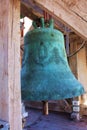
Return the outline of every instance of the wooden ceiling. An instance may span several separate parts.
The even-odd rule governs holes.
[[[73,31],[75,32],[84,39],[87,40],[87,0],[21,0],[21,12],[22,16],[26,16],[30,18],[31,19],[35,20],[38,17],[43,17],[43,10],[44,10],[50,14],[54,19],[56,28],[57,28],[61,31],[66,34],[67,32],[71,32]]]

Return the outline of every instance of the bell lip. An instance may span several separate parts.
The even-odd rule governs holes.
[[[22,101],[48,101],[52,100],[56,101],[61,100],[72,98],[74,98],[80,96],[81,96],[86,93],[84,89],[82,89],[84,90],[80,93],[74,95],[63,97],[61,95],[61,98],[55,98],[51,97],[53,98],[47,98],[49,99],[45,98],[41,99],[37,98],[29,98],[29,96],[24,98],[24,96],[22,96]]]

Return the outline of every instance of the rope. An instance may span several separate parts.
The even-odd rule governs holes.
[[[76,51],[71,54],[67,56],[69,58],[73,56],[79,52],[85,45],[85,42],[87,41],[83,41],[81,45]]]

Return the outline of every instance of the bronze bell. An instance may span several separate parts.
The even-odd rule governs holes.
[[[63,34],[59,31],[55,29],[53,29],[53,20],[50,20],[48,26],[44,24],[44,19],[41,19],[41,27],[37,27],[36,23],[34,21],[33,24],[35,28],[27,33],[24,39],[24,51],[22,67],[21,72],[21,77],[22,95],[22,99],[25,100],[37,101],[48,100],[56,100],[65,99],[69,98],[76,97],[84,93],[84,89],[83,87],[75,77],[72,73],[69,67],[65,50],[64,42],[64,38]]]

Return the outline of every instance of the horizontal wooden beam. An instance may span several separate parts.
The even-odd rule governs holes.
[[[21,14],[24,16],[26,16],[33,20],[34,20],[38,17],[41,18],[39,17],[43,17],[43,9],[41,8],[32,1],[30,0],[22,0],[21,3]],[[68,32],[69,32],[73,31],[67,26],[57,19],[55,18],[57,17],[53,16],[54,22],[54,26],[59,30],[65,34]]]
[[[60,0],[63,6],[65,5],[66,6],[71,10],[77,15],[83,19],[83,20],[87,22],[87,0],[61,0],[63,1]]]
[[[33,0],[36,4],[42,8],[50,13],[50,14],[55,16],[55,17],[63,22],[71,28],[80,36],[86,40],[87,40],[87,22],[85,18],[86,15],[87,17],[86,9],[87,11],[87,4],[85,5],[84,3],[83,7],[84,6],[82,9],[83,12],[84,10],[84,14],[83,16],[81,12],[81,15],[79,11],[77,11],[77,7],[75,8],[75,4],[77,6],[77,0],[74,0],[74,3],[72,3],[72,0],[71,1],[71,3],[69,3],[69,0]],[[87,1],[85,0],[83,1],[87,3]],[[75,10],[74,12],[74,8]],[[67,4],[68,3],[70,4]]]
[[[43,17],[43,10],[42,10],[38,7],[34,5],[32,1],[28,0],[21,0],[21,15],[22,13],[23,17],[25,16],[29,17],[29,18],[34,20],[38,17]]]

